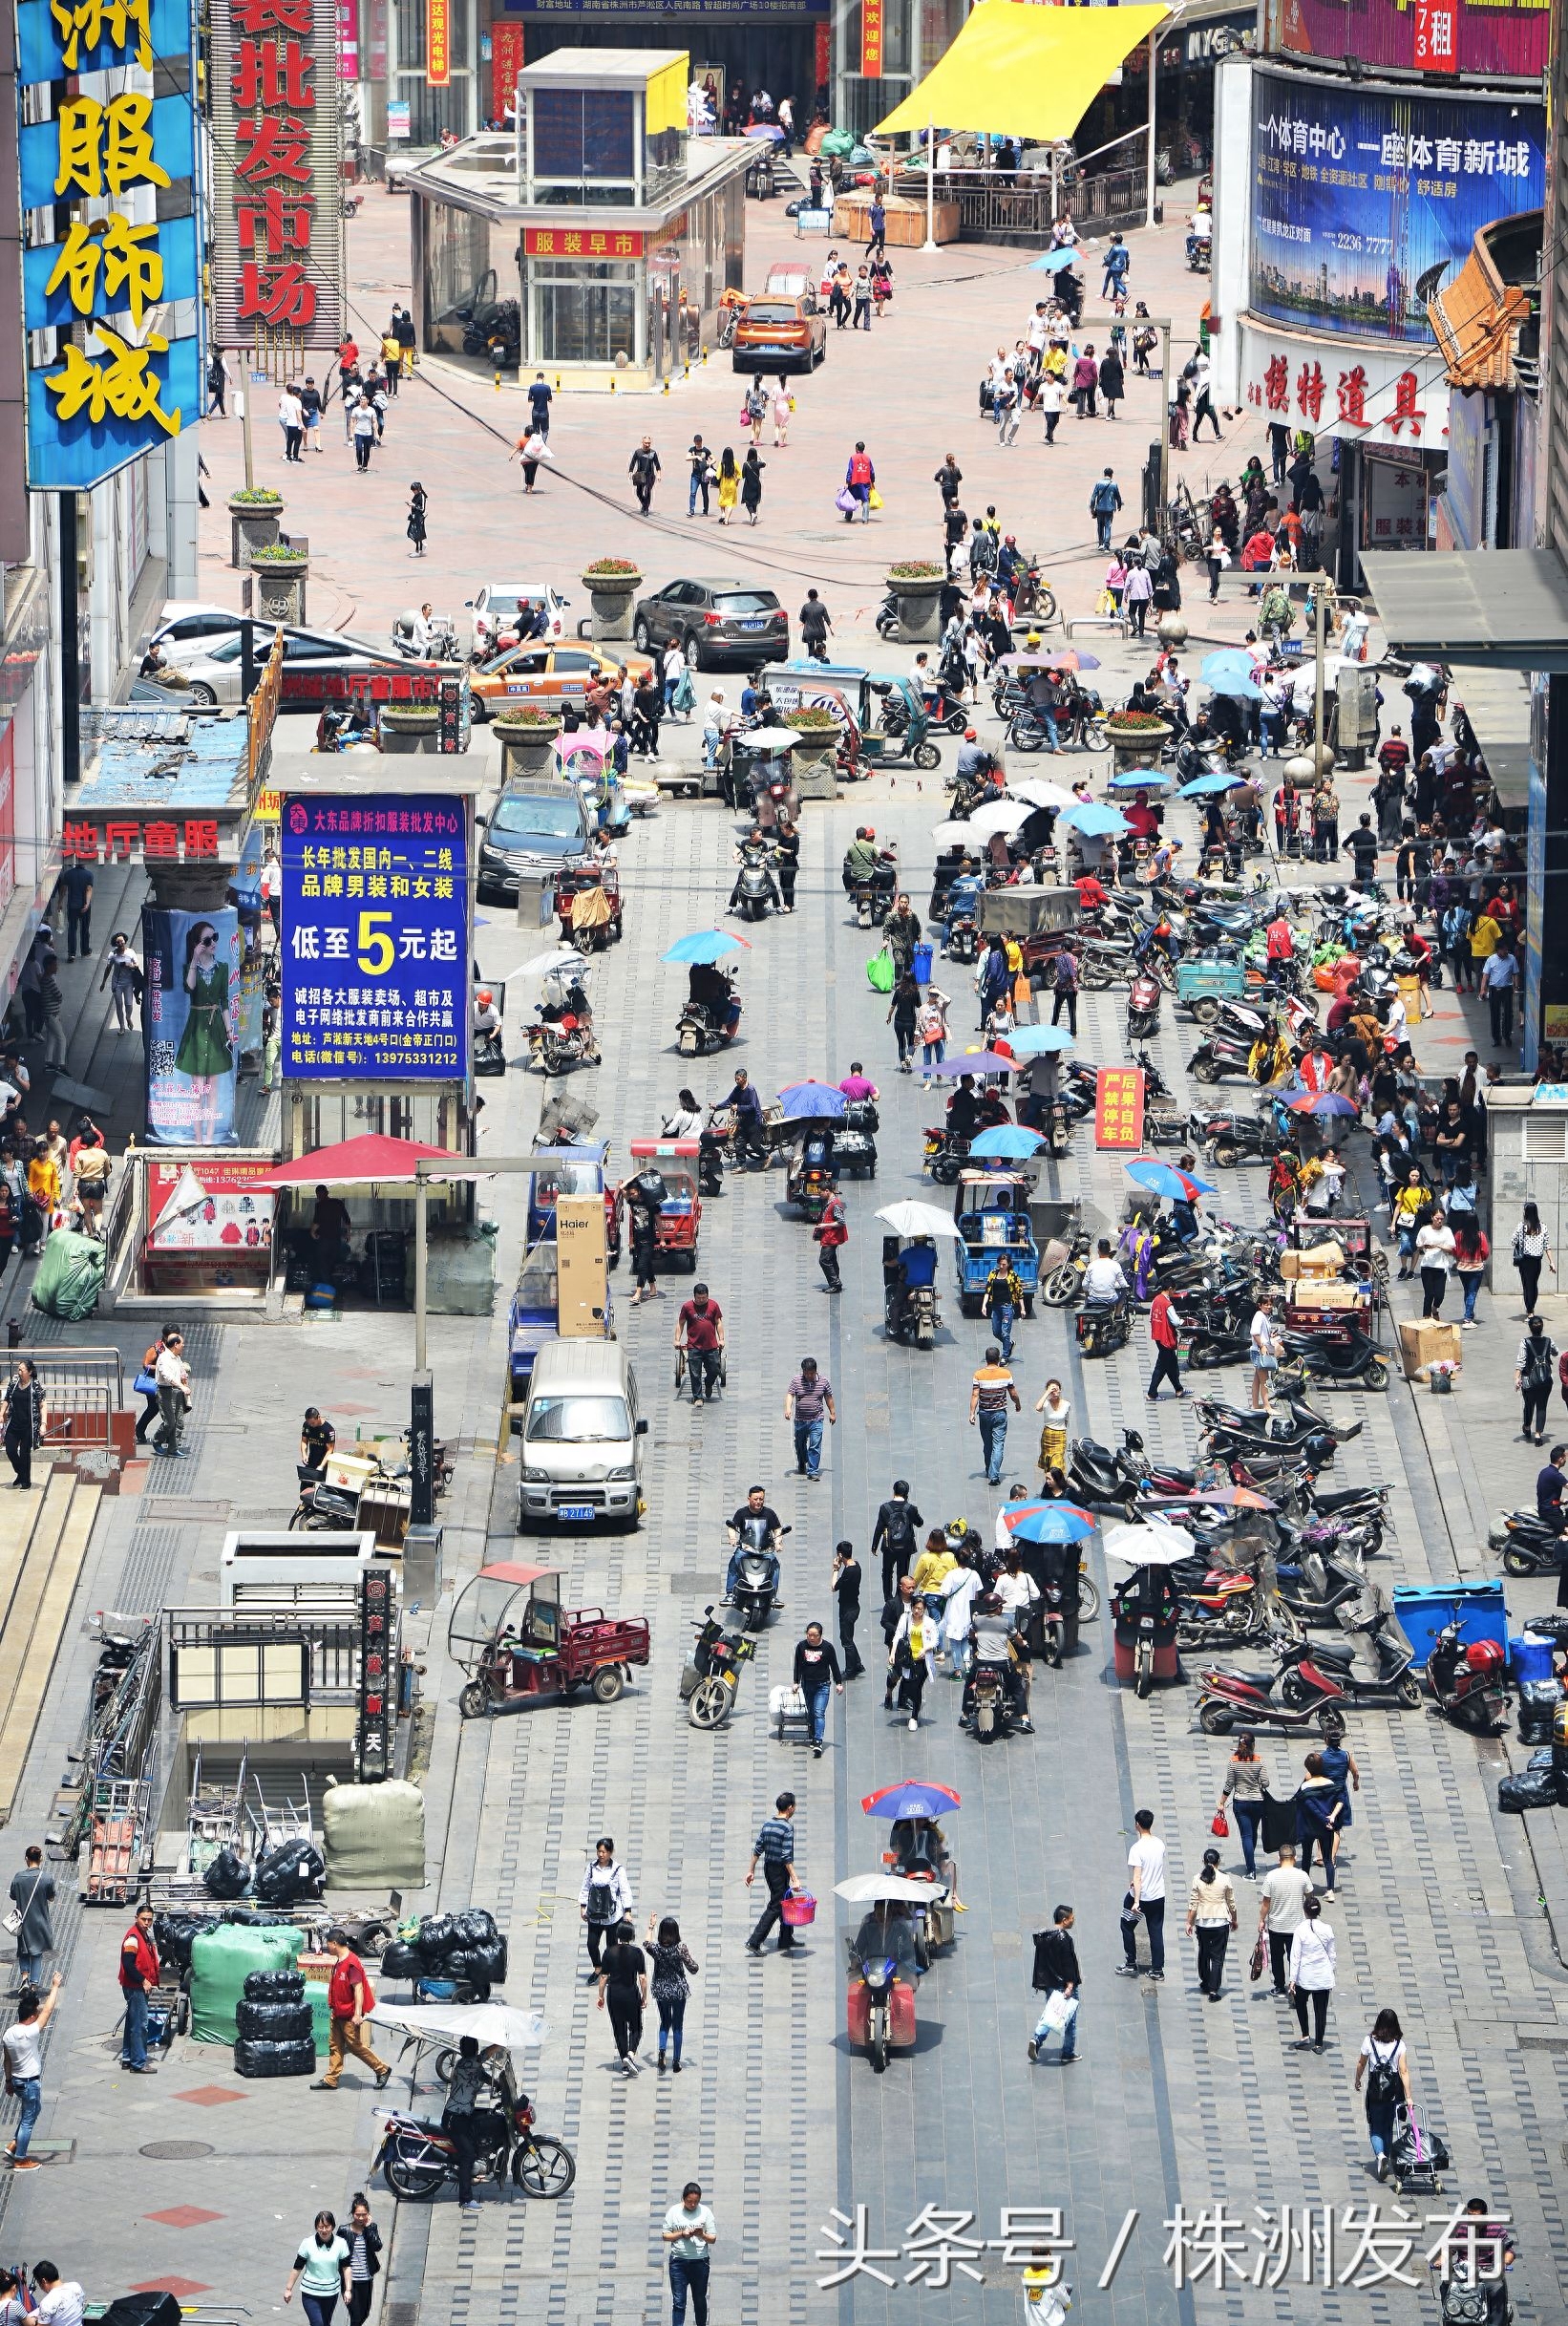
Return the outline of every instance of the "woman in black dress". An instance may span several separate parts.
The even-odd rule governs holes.
[[[425,552],[427,495],[421,483],[415,480],[411,487],[411,505],[406,528],[408,537],[413,544],[413,555],[421,558]]]
[[[648,1985],[646,1955],[636,1943],[633,1924],[623,1920],[603,1957],[600,1971],[598,2007],[607,2008],[621,2067],[627,2076],[635,2072],[634,2057],[641,2044]]]

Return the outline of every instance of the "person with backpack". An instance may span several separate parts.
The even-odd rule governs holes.
[[[1538,1314],[1532,1314],[1527,1321],[1527,1330],[1516,1354],[1515,1385],[1523,1398],[1521,1439],[1541,1445],[1544,1441],[1544,1425],[1557,1371],[1557,1351]]]
[[[1090,495],[1089,509],[1096,523],[1099,548],[1108,552],[1111,548],[1113,520],[1123,507],[1122,496],[1114,481],[1113,470],[1107,466],[1101,480],[1096,482]]]
[[[604,1835],[596,1842],[594,1856],[586,1870],[580,1894],[580,1917],[586,1926],[586,1940],[592,1976],[600,1974],[604,1949],[623,1918],[631,1919],[634,1901],[628,1878],[616,1857],[613,1838]]]
[[[1354,2089],[1363,2091],[1369,2140],[1378,2180],[1388,2178],[1395,2115],[1402,2102],[1408,2110],[1412,2104],[1408,2053],[1397,2013],[1387,2008],[1379,2012],[1369,2034],[1364,2040],[1355,2069]]]
[[[901,1478],[894,1481],[891,1496],[879,1506],[869,1555],[873,1560],[880,1553],[883,1600],[891,1600],[908,1570],[916,1549],[919,1530],[925,1525],[922,1515],[910,1499],[909,1481]]]

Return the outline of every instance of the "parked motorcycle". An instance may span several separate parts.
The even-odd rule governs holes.
[[[1556,1532],[1532,1510],[1516,1510],[1504,1514],[1489,1531],[1489,1546],[1501,1550],[1504,1570],[1514,1578],[1560,1571],[1568,1546],[1568,1536]]]
[[[1145,968],[1134,974],[1129,991],[1127,1017],[1127,1033],[1130,1048],[1137,1041],[1151,1037],[1158,1033],[1161,1011],[1161,988],[1158,978]]]
[[[1474,1734],[1495,1735],[1506,1723],[1510,1699],[1504,1652],[1494,1640],[1479,1639],[1465,1645],[1463,1620],[1456,1617],[1432,1639],[1426,1671],[1426,1689],[1434,1700],[1432,1707],[1454,1725]]]
[[[741,919],[748,922],[763,921],[767,918],[773,900],[774,885],[769,851],[748,845],[742,849],[736,886],[736,912]]]
[[[1108,1356],[1126,1344],[1130,1335],[1132,1306],[1130,1296],[1123,1294],[1109,1302],[1084,1304],[1075,1317],[1075,1338],[1081,1355],[1086,1357]]]
[[[755,1654],[755,1642],[746,1630],[728,1627],[710,1605],[705,1611],[705,1621],[694,1627],[696,1634],[692,1655],[683,1671],[679,1695],[687,1706],[689,1725],[711,1731],[722,1725],[733,1708],[743,1665]]]
[[[1391,1609],[1381,1611],[1363,1630],[1377,1657],[1377,1672],[1369,1675],[1356,1667],[1354,1647],[1338,1648],[1320,1643],[1282,1644],[1279,1650],[1281,1665],[1280,1695],[1284,1704],[1293,1709],[1341,1702],[1353,1706],[1413,1708],[1421,1701],[1421,1685],[1412,1669],[1412,1648]]]
[[[956,1184],[961,1171],[968,1158],[969,1141],[951,1134],[944,1126],[928,1126],[924,1131],[924,1165],[935,1183],[944,1185]]]
[[[1300,1368],[1316,1382],[1360,1386],[1371,1390],[1386,1389],[1388,1379],[1388,1362],[1377,1344],[1355,1318],[1346,1312],[1336,1312],[1314,1332],[1285,1331],[1280,1337],[1290,1366]]]

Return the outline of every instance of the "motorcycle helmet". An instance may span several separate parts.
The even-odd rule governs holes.
[[[1471,1643],[1464,1652],[1463,1663],[1479,1678],[1485,1679],[1499,1675],[1505,1663],[1504,1651],[1497,1642],[1490,1639],[1483,1639]]]
[[[1305,1440],[1303,1452],[1305,1461],[1314,1473],[1332,1463],[1335,1452],[1335,1442],[1331,1435],[1324,1433],[1315,1433]]]

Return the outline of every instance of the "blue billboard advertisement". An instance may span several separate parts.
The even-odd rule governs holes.
[[[1465,265],[1476,230],[1503,217],[1541,206],[1544,189],[1544,125],[1541,106],[1323,82],[1258,67],[1253,74],[1253,217],[1249,307],[1258,315],[1322,332],[1409,342],[1430,341],[1426,304]]]
[[[199,913],[147,907],[142,911],[144,987],[142,1006],[145,1053],[147,1137],[154,1144],[208,1146],[236,1144],[235,1107],[239,1048],[235,1012],[243,952],[239,917],[232,907]]]
[[[311,1081],[448,1082],[466,1079],[470,1015],[468,835],[466,803],[448,795],[312,795],[285,797],[281,811],[282,941],[282,1064],[285,1077]]]

